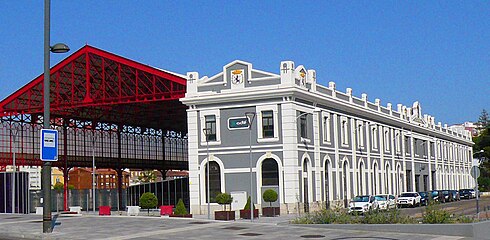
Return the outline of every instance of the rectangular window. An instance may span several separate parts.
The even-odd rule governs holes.
[[[417,142],[418,142],[417,139],[413,138],[413,145],[414,151],[414,155],[418,155],[419,154]]]
[[[347,145],[348,145],[348,127],[347,120],[346,118],[342,118],[341,121],[341,128],[342,136],[341,134],[342,140],[342,144]]]
[[[363,147],[364,145],[364,130],[363,123],[361,122],[359,122],[357,126],[356,131],[358,147]]]
[[[323,123],[324,129],[323,134],[324,132],[324,136],[323,138],[325,142],[330,142],[330,116],[327,112],[326,114],[323,118]]]
[[[395,137],[395,149],[397,153],[399,153],[401,149],[400,144],[400,133],[398,132],[396,132]]]
[[[377,126],[373,126],[371,130],[372,136],[372,144],[373,142],[372,147],[373,149],[377,149],[378,147],[378,136],[379,138]]]
[[[405,137],[405,150],[407,151],[405,151],[408,155],[410,152],[410,141],[409,137]]]
[[[205,128],[208,129],[207,132],[208,141],[215,141],[217,140],[216,135],[216,119],[215,115],[207,115],[209,116],[205,116]]]
[[[390,141],[389,137],[390,133],[389,134],[389,129],[385,129],[384,134],[384,141],[385,151],[389,151],[390,149]]]
[[[262,111],[262,133],[263,138],[273,138],[274,136],[274,128],[273,111]]]
[[[432,142],[430,144],[430,153],[431,157],[434,157],[435,155],[435,144],[436,143]]]
[[[300,118],[300,133],[302,138],[308,138],[307,135],[307,119],[306,114],[303,114]]]

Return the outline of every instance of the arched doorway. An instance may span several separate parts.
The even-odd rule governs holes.
[[[303,198],[304,208],[304,212],[309,212],[309,186],[308,181],[309,183],[308,175],[309,175],[308,159],[304,159],[303,164],[303,171],[302,175],[303,179]]]
[[[271,158],[266,158],[268,159],[263,160],[261,166],[261,180],[262,186],[261,193],[262,193],[268,189],[272,189],[278,193],[278,198],[276,202],[280,202],[279,196],[279,168],[278,164],[276,160]],[[262,202],[262,207],[265,202],[264,203],[262,198],[261,200]]]
[[[342,179],[343,193],[344,207],[347,208],[348,206],[348,169],[348,162],[346,161],[344,161],[342,169]]]
[[[377,182],[377,173],[378,175],[377,169],[378,168],[377,165],[376,161],[373,165],[372,180],[372,185],[373,195],[376,195],[377,193],[377,189],[378,191],[377,187],[378,183]]]
[[[401,173],[400,166],[398,163],[396,171],[396,188],[395,193],[396,195],[400,194],[400,189]]]
[[[330,205],[330,193],[329,189],[330,187],[329,183],[330,171],[330,163],[327,159],[325,162],[324,171],[325,171],[324,173],[325,177],[324,181],[325,195],[325,204],[326,209],[329,209]]]
[[[209,189],[210,201],[211,203],[215,203],[217,194],[221,193],[221,176],[220,167],[218,163],[214,161],[210,161],[209,163]],[[206,202],[208,202],[207,190],[208,184],[207,185],[208,177],[205,178],[206,198]],[[207,165],[206,163],[205,174],[207,174],[208,173],[207,169]]]
[[[391,182],[390,174],[391,176],[390,172],[391,168],[390,169],[390,164],[388,163],[386,163],[385,168],[385,194],[389,194],[390,192],[390,180]]]
[[[359,195],[364,195],[364,181],[363,183],[364,177],[364,163],[361,161],[359,165],[359,177],[358,181],[359,185]]]

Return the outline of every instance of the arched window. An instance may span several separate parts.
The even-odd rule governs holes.
[[[279,184],[279,175],[278,166],[277,162],[273,159],[268,158],[270,159],[265,159],[262,163],[262,186],[278,186]]]
[[[216,198],[217,194],[221,193],[221,189],[220,168],[217,162],[213,161],[209,161],[209,186],[210,198],[210,202],[216,202]],[[207,178],[208,180],[207,176],[205,180],[206,186],[206,191],[207,189]],[[207,174],[207,163],[206,165],[205,174]],[[208,200],[207,197],[207,190],[206,193],[206,200]]]

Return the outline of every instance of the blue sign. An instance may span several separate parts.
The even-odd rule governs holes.
[[[41,129],[41,140],[40,142],[41,146],[40,157],[42,161],[58,161],[58,132],[57,130],[47,129]]]
[[[247,117],[240,117],[238,118],[232,118],[228,119],[228,127],[230,130],[243,129],[248,129],[248,121]]]

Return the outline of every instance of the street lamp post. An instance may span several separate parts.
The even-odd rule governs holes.
[[[12,213],[15,213],[15,193],[16,187],[15,183],[16,179],[16,136],[12,134],[12,130],[11,129],[12,142],[13,148],[12,146],[13,152],[13,163],[12,182]]]
[[[245,116],[247,119],[247,123],[249,131],[249,158],[250,178],[250,195],[251,202],[250,206],[251,216],[251,222],[253,222],[254,216],[254,212],[253,185],[253,177],[252,170],[253,166],[252,161],[252,125],[255,118],[256,113],[254,112],[247,112],[246,111]]]
[[[64,44],[55,44],[54,46],[50,46],[50,0],[45,0],[44,11],[44,79],[43,100],[44,98],[43,106],[44,110],[43,119],[43,129],[50,129],[50,51],[54,53],[64,53],[69,51],[69,47]],[[51,161],[44,161],[42,169],[42,180],[43,202],[43,233],[48,233],[52,232],[51,213]]]
[[[479,173],[474,175],[476,183],[476,190],[475,188],[476,196],[476,205],[477,217],[478,221],[480,219],[479,202],[479,185],[478,181]],[[479,166],[479,165],[483,163],[484,159],[484,150],[480,150],[479,153],[479,163],[478,168]]]
[[[211,219],[210,212],[210,193],[209,170],[209,162],[210,158],[209,153],[209,136],[211,129],[209,128],[204,128],[203,130],[206,140],[207,159],[206,164],[206,174],[207,198],[207,215],[208,219]]]
[[[95,215],[96,205],[96,200],[95,196],[96,192],[95,193],[96,181],[96,175],[95,156],[95,133],[94,131],[92,138],[92,164],[93,168],[92,179],[92,197],[93,211]]]

